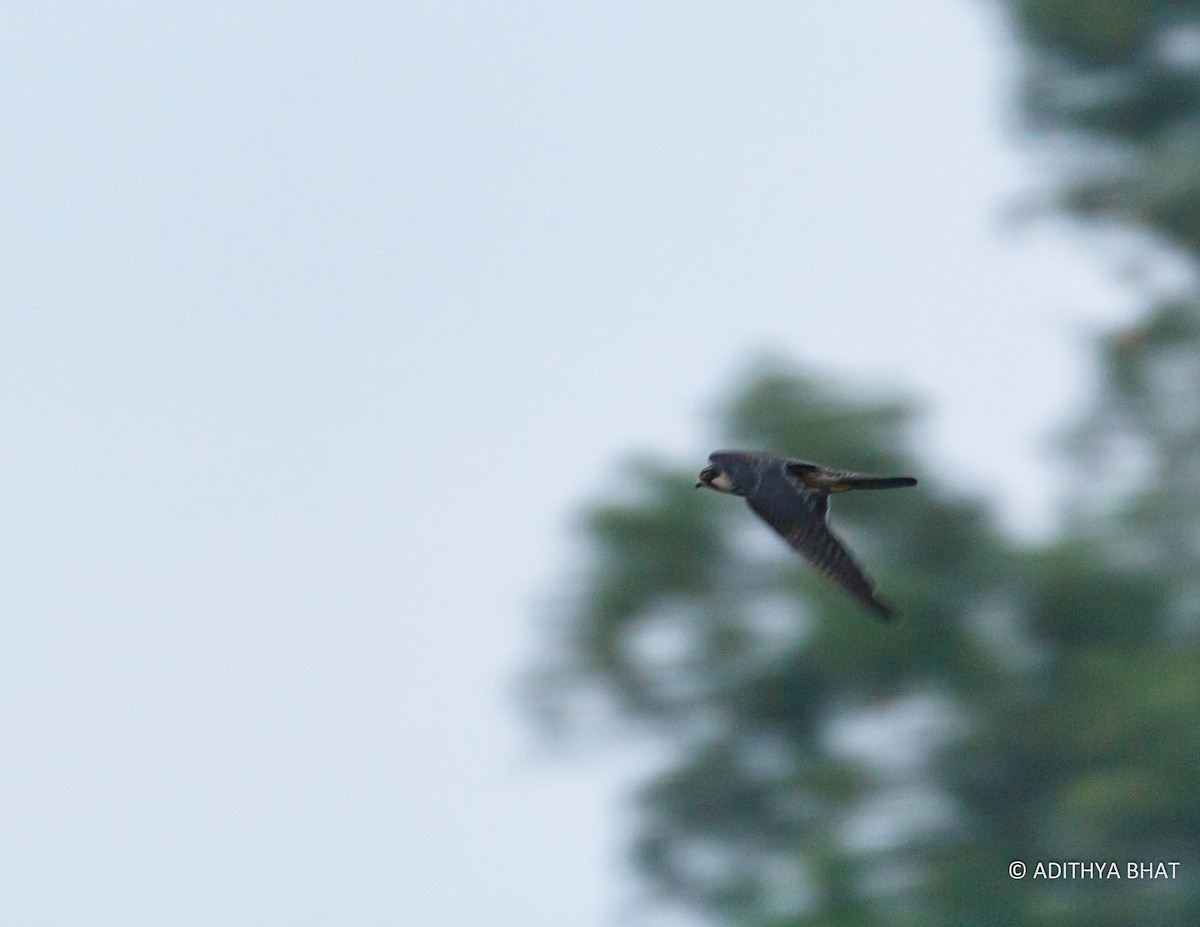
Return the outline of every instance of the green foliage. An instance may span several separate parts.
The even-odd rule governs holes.
[[[1031,126],[1054,136],[1069,135],[1075,139],[1074,154],[1063,170],[1064,207],[1084,217],[1112,220],[1131,228],[1160,235],[1191,253],[1200,247],[1200,111],[1200,3],[1195,0],[1008,0],[1014,26],[1029,52],[1025,77],[1024,110]]]
[[[690,468],[643,464],[630,469],[634,497],[594,507],[583,523],[593,554],[584,584],[560,617],[568,644],[555,657],[572,668],[541,696],[552,701],[580,688],[606,693],[626,717],[642,723],[673,751],[670,763],[640,790],[641,823],[635,858],[658,889],[730,923],[817,924],[1129,923],[1111,912],[1150,910],[1163,917],[1200,913],[1194,875],[1185,884],[1016,882],[1007,875],[1011,860],[1200,860],[1200,802],[1192,785],[1200,754],[1200,662],[1195,632],[1181,634],[1173,615],[1172,583],[1158,571],[1124,563],[1088,532],[1020,550],[1004,539],[982,505],[951,496],[928,478],[913,492],[836,498],[833,519],[909,617],[898,629],[881,626],[834,588],[818,579],[735,500],[691,489],[699,459]],[[905,451],[910,412],[899,405],[855,402],[776,367],[754,372],[719,422],[725,443],[784,451],[798,446],[815,459],[878,472],[929,472]]]
[[[582,582],[559,611],[539,698],[557,706],[579,691],[596,693],[668,750],[669,760],[641,790],[636,856],[646,876],[666,894],[722,922],[777,927],[864,925],[1108,925],[1200,923],[1200,484],[1200,290],[1148,304],[1141,320],[1098,341],[1093,404],[1070,433],[1068,459],[1074,475],[1062,533],[1042,545],[1006,539],[981,502],[949,494],[909,447],[912,407],[852,399],[778,364],[752,371],[716,420],[717,445],[779,451],[857,470],[920,475],[917,490],[836,498],[832,520],[908,620],[885,628],[808,570],[737,501],[690,488],[703,459],[630,467],[633,496],[595,506],[583,521],[591,553]],[[1062,176],[1064,208],[1080,217],[1109,219],[1174,247],[1195,265],[1200,251],[1200,0],[1008,0],[1014,26],[1027,51],[1025,111],[1034,129],[1074,140],[1076,157]],[[1179,861],[1176,879],[1010,879],[1011,861],[1111,861]]]
[[[1140,0],[1089,0],[1086,4],[1073,0],[1018,0],[1013,4],[1015,16],[1026,38],[1038,47],[1069,58],[1083,66],[1095,67],[1118,66],[1145,52],[1153,36],[1153,5]]]

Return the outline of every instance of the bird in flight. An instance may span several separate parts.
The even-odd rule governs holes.
[[[789,545],[812,563],[821,574],[835,582],[882,621],[893,622],[899,617],[895,609],[875,595],[874,586],[850,554],[829,528],[827,522],[829,495],[854,490],[887,489],[914,486],[918,481],[912,477],[873,477],[763,452],[717,451],[709,456],[709,465],[700,472],[696,488],[704,486],[723,493],[744,497],[752,510],[786,540]]]

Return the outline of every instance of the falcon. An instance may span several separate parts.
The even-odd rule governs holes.
[[[875,595],[873,584],[850,554],[828,527],[827,518],[830,494],[855,490],[871,490],[909,487],[918,484],[914,477],[876,477],[826,467],[812,463],[763,452],[731,451],[714,451],[695,484],[696,488],[707,487],[722,493],[743,497],[754,512],[784,538],[790,546],[812,563],[821,574],[834,582],[881,620],[891,623],[899,617],[895,609]]]

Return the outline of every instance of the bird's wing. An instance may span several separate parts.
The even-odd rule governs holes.
[[[785,464],[784,471],[789,481],[800,492],[811,499],[826,498],[831,493],[845,491],[852,486],[851,479],[857,476],[849,471],[836,470],[807,462],[794,460]]]
[[[897,616],[891,606],[876,597],[873,586],[851,555],[829,529],[825,521],[827,498],[820,495],[802,494],[783,484],[771,481],[752,497],[747,497],[747,502],[753,511],[784,538],[790,546],[810,561],[822,575],[833,581],[882,620],[891,622]]]

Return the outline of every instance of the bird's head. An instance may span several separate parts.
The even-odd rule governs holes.
[[[729,476],[714,464],[709,463],[700,473],[694,488],[706,487],[722,493],[735,493],[734,485]]]

